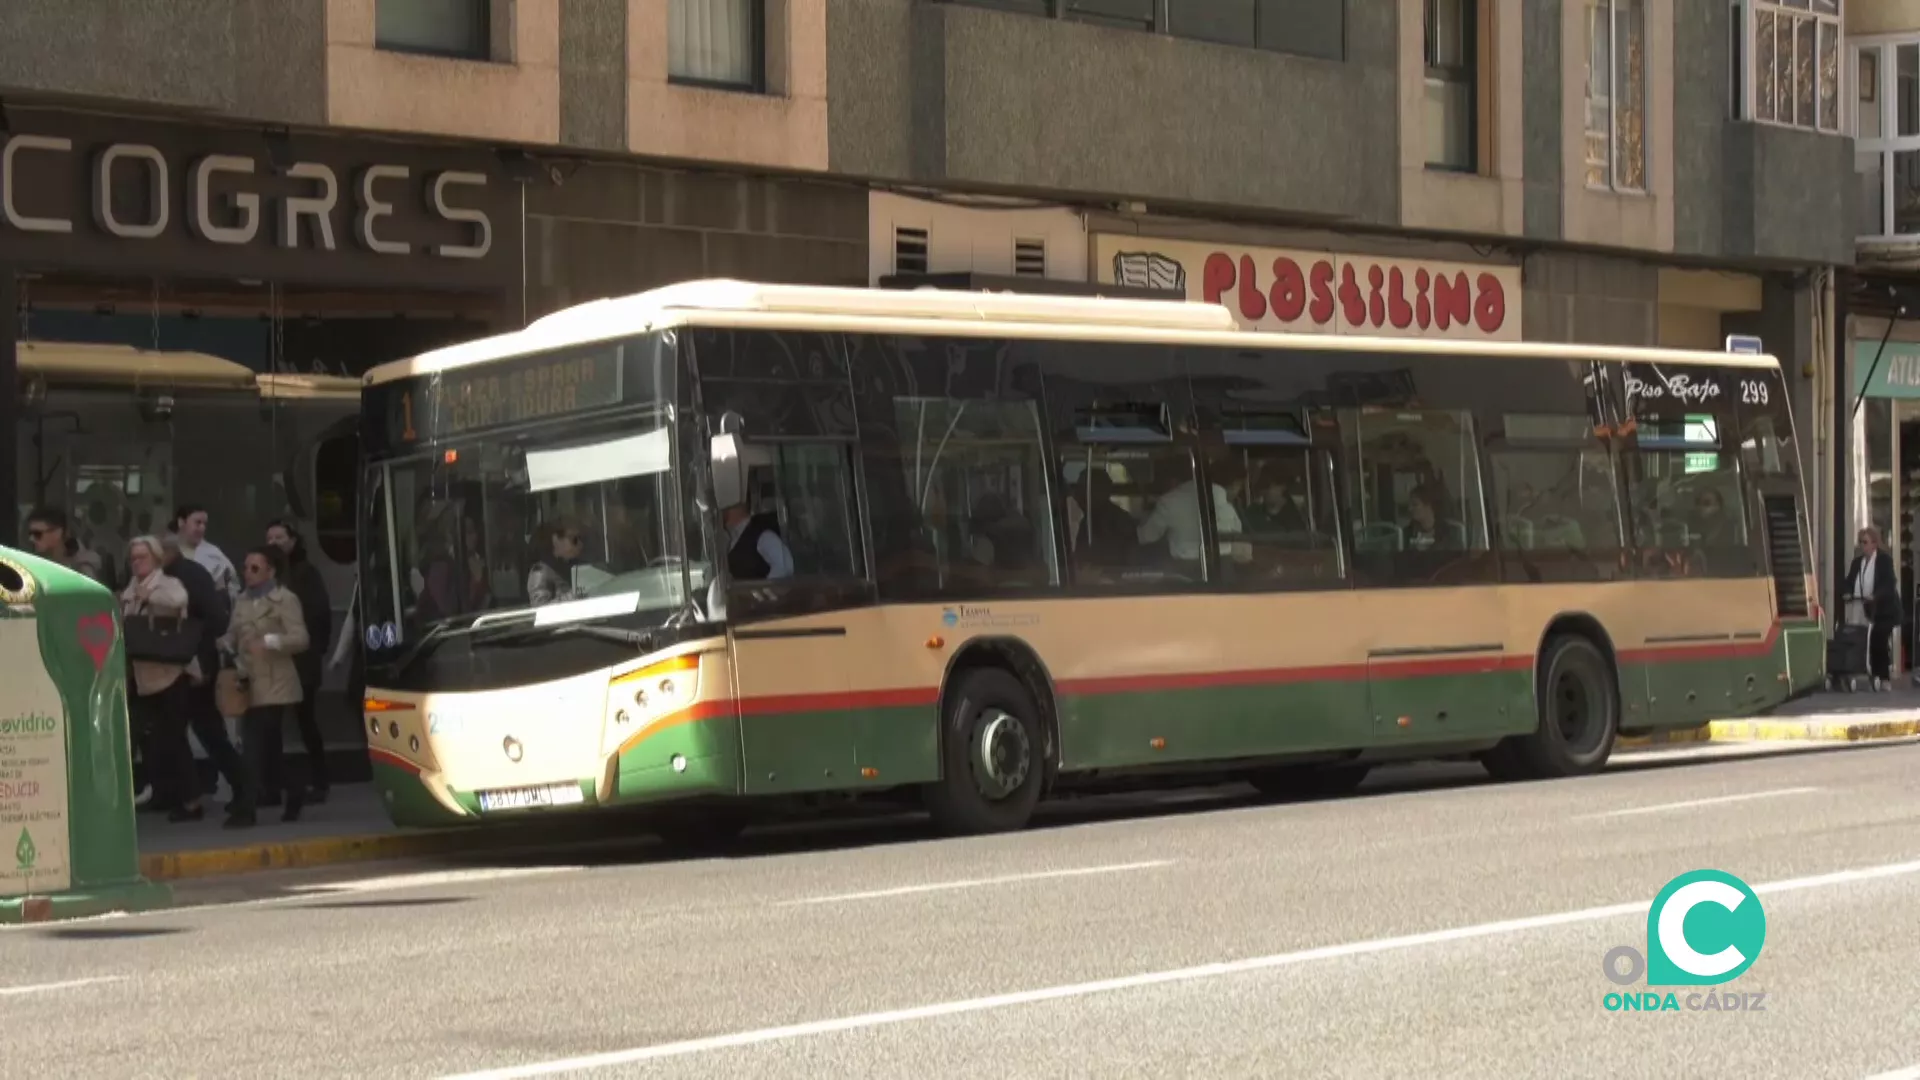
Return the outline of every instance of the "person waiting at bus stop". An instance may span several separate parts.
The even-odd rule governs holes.
[[[785,579],[794,575],[794,565],[791,553],[778,531],[775,515],[771,513],[751,514],[743,503],[737,503],[724,509],[722,513],[723,524],[728,533],[729,549],[727,560],[730,576],[736,581]]]
[[[1874,690],[1892,690],[1890,636],[1902,621],[1903,607],[1894,560],[1884,548],[1878,530],[1870,525],[1862,528],[1857,535],[1859,553],[1851,563],[1843,583],[1842,595],[1846,600],[1861,602],[1869,627],[1868,664]]]

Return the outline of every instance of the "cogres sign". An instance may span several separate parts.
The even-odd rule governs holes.
[[[61,266],[70,261],[105,263],[115,269],[159,268],[175,274],[353,280],[446,279],[445,284],[465,285],[479,278],[507,281],[506,268],[519,262],[517,206],[489,153],[334,138],[293,138],[273,152],[260,132],[118,121],[38,112],[25,114],[34,127],[0,136],[0,242],[9,257]]]
[[[284,175],[307,191],[279,194],[270,209],[258,182],[264,170],[252,156],[211,153],[192,163],[185,178],[186,225],[196,237],[214,244],[247,245],[259,238],[264,216],[274,217],[274,243],[289,250],[306,244],[325,252],[338,249],[332,221],[342,202],[340,179],[330,165],[301,161],[288,166]],[[170,162],[157,147],[136,143],[114,143],[92,154],[90,197],[93,223],[104,233],[127,240],[153,240],[172,227],[176,179]],[[383,255],[408,255],[416,249],[413,242],[381,234],[396,213],[396,198],[406,197],[412,172],[407,166],[378,164],[362,167],[352,187],[352,235],[366,250]],[[76,225],[70,217],[35,213],[32,207],[23,208],[17,171],[23,158],[31,154],[74,154],[72,138],[21,134],[8,138],[0,156],[0,213],[10,228],[29,233],[70,234]],[[482,259],[492,247],[492,225],[485,211],[455,204],[463,189],[485,188],[489,178],[474,172],[444,171],[427,177],[428,207],[442,221],[467,225],[472,231],[470,242],[422,245],[423,249],[445,258]],[[126,204],[138,202],[138,209],[129,214]]]
[[[1235,246],[1102,234],[1095,241],[1096,270],[1102,281],[1183,291],[1189,299],[1225,305],[1246,329],[1386,336],[1420,336],[1489,340],[1519,340],[1520,273],[1516,267],[1460,264],[1295,250]]]

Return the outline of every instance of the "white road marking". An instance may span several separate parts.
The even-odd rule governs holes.
[[[1207,980],[1322,961],[1391,952],[1646,913],[1649,901],[1624,903],[1392,937],[1339,944],[1286,953],[1120,977],[720,1035],[456,1075],[443,1080],[518,1080],[712,1052],[1153,986]],[[1772,894],[1821,888],[1920,874],[1920,860],[1754,885],[1755,893]]]
[[[1822,789],[1816,787],[1795,787],[1787,788],[1634,807],[1585,816],[1586,819],[1602,819],[1696,808],[1767,798],[1812,793]]]
[[[1878,1074],[1867,1078],[1867,1080],[1920,1080],[1920,1065]]]
[[[79,987],[124,981],[127,976],[112,976],[92,977],[40,984],[6,987],[0,987],[0,997],[16,996],[78,988]]]
[[[782,901],[775,906],[813,905],[872,899],[1050,879],[1136,871],[1170,865],[1172,860],[1155,860],[1121,864],[1117,864],[944,882]]]

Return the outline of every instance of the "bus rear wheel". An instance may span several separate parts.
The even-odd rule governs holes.
[[[1500,779],[1553,779],[1594,773],[1604,766],[1616,741],[1620,717],[1620,693],[1612,666],[1598,647],[1585,637],[1568,635],[1552,638],[1543,652],[1537,689],[1538,725],[1530,734],[1507,739],[1483,759],[1490,773]]]
[[[947,695],[941,726],[942,776],[924,790],[925,803],[937,828],[951,836],[1013,831],[1025,827],[1038,801],[1042,782],[1044,742],[1040,711],[1024,683],[1014,675],[1000,668],[975,668],[962,673]]]

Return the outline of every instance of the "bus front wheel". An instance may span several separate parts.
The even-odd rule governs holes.
[[[948,694],[941,722],[942,778],[925,789],[925,803],[937,828],[949,834],[960,835],[1013,831],[1025,827],[1038,801],[1043,775],[1044,740],[1039,710],[1021,679],[1000,668],[975,668],[962,673]]]
[[[1537,696],[1539,725],[1530,734],[1507,739],[1483,759],[1490,773],[1501,779],[1548,779],[1590,774],[1604,767],[1616,740],[1620,718],[1620,696],[1613,668],[1602,651],[1584,636],[1565,635],[1553,638],[1543,650]]]

